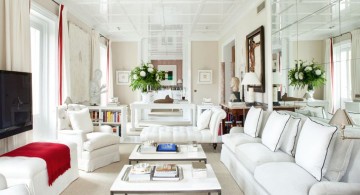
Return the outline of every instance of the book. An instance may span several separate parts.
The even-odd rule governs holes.
[[[153,177],[154,178],[158,177],[161,178],[170,178],[179,177],[179,175],[178,168],[176,164],[162,164],[164,165],[159,165],[155,166]]]
[[[129,182],[130,181],[150,181],[151,179],[151,177],[152,167],[148,165],[142,166],[144,165],[137,166],[139,165],[135,165],[130,169],[128,177]]]
[[[192,174],[193,178],[206,178],[207,176],[207,171],[206,164],[203,162],[192,162]]]
[[[156,145],[154,144],[143,144],[141,145],[140,146],[140,153],[156,153],[157,149]]]
[[[172,143],[161,143],[163,144],[158,144],[157,149],[158,152],[177,152],[177,145]]]

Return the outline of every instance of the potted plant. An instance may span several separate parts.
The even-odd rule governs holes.
[[[325,84],[326,79],[325,78],[325,72],[322,66],[317,63],[313,61],[307,65],[306,62],[307,61],[297,60],[294,68],[290,70],[288,76],[290,81],[290,85],[301,89],[306,87],[307,85],[307,90],[310,97],[308,98],[313,98],[314,89],[321,86]]]
[[[143,98],[143,101],[147,102],[151,102],[151,94],[148,93],[152,91],[153,90],[157,90],[161,88],[161,86],[160,81],[164,80],[165,76],[165,72],[163,71],[159,71],[150,63],[142,63],[140,66],[136,67],[132,70],[130,74],[131,82],[130,86],[133,91],[137,90],[141,90]]]

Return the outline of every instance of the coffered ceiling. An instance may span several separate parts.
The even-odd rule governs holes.
[[[71,13],[80,18],[89,25],[112,40],[138,40],[142,38],[156,38],[161,37],[161,42],[179,41],[185,38],[211,40],[218,39],[222,33],[226,30],[228,25],[236,19],[239,14],[250,5],[259,1],[239,0],[55,0],[65,5]]]

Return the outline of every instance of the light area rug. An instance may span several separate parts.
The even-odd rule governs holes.
[[[120,144],[120,152],[121,158],[120,162],[114,163],[104,167],[98,169],[93,172],[87,173],[83,171],[79,171],[80,177],[72,183],[60,195],[110,195],[110,188],[113,182],[124,165],[128,165],[128,158],[131,152],[136,144]],[[221,144],[219,144],[215,152],[212,148],[212,145],[208,144],[201,144],[207,156],[209,162],[212,166],[219,181],[222,188],[222,194],[227,195],[243,195],[243,193],[230,174],[226,167],[220,162],[220,158]],[[199,195],[206,195],[209,193],[186,193],[188,195],[190,194]],[[185,193],[168,193],[168,195],[181,195]],[[181,161],[175,163],[190,163]]]

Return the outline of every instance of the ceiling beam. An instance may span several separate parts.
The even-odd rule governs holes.
[[[132,21],[130,16],[128,15],[127,14],[127,13],[123,5],[120,5],[120,7],[123,13],[125,13],[128,20],[131,25],[134,29],[138,36],[141,37],[141,34],[138,30],[133,21]]]
[[[195,16],[191,26],[190,29],[190,35],[192,34],[195,26],[199,19],[201,13],[204,7],[204,5],[206,1],[207,0],[201,0],[200,4],[198,8]]]

